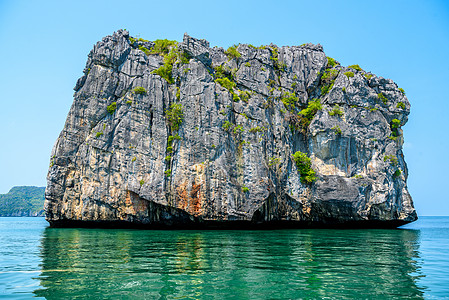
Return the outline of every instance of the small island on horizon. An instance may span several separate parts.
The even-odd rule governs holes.
[[[0,217],[41,217],[45,216],[44,209],[45,191],[45,187],[27,186],[15,186],[10,189],[8,193],[4,194],[0,194]]]

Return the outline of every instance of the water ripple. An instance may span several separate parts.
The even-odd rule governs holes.
[[[183,299],[266,299],[329,298],[333,299],[374,298],[435,298],[448,296],[449,277],[448,234],[449,226],[436,229],[439,225],[399,230],[292,230],[258,231],[159,231],[44,228],[44,223],[29,225],[20,221],[16,229],[4,224],[15,220],[0,219],[0,241],[4,246],[0,251],[0,297],[15,298],[35,296],[49,299],[72,298],[138,298]]]

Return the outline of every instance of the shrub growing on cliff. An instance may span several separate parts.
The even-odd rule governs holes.
[[[168,83],[172,84],[174,81],[172,77],[172,74],[173,66],[177,59],[177,55],[175,51],[171,50],[168,54],[164,55],[163,63],[164,63],[162,66],[152,72],[154,74],[156,74],[160,76],[165,79]]]
[[[168,54],[170,50],[173,46],[177,45],[178,42],[173,40],[163,39],[158,39],[154,41],[155,44],[151,51],[152,54]]]
[[[166,116],[172,131],[176,131],[180,128],[179,127],[183,120],[183,108],[181,104],[179,103],[173,103],[170,107],[170,109],[166,110]]]
[[[147,92],[145,88],[139,86],[139,87],[134,88],[133,90],[134,94],[138,94],[145,95]]]
[[[341,135],[342,133],[342,131],[340,127],[339,126],[335,126],[330,129],[334,130],[335,134],[337,135]]]
[[[180,88],[178,87],[176,87],[176,98],[179,102],[180,98]]]
[[[222,124],[222,128],[226,131],[229,131],[231,128],[233,124],[231,122],[227,121],[225,121],[223,125]]]
[[[394,130],[399,128],[400,127],[401,121],[397,119],[393,119],[391,122],[391,129]]]
[[[187,64],[189,63],[191,58],[192,58],[187,52],[183,51],[180,51],[178,57],[179,55],[179,60],[180,60],[182,64]]]
[[[358,71],[363,71],[361,67],[357,64],[355,65],[351,65],[347,67]]]
[[[272,54],[270,58],[270,59],[276,63],[278,62],[278,51],[276,47],[270,47],[271,51],[271,55]]]
[[[398,160],[396,156],[392,155],[385,155],[384,158],[385,163],[387,161],[389,161],[392,165],[396,166],[398,164]]]
[[[296,94],[292,93],[286,92],[283,96],[281,100],[286,108],[287,110],[291,111],[295,109],[296,102],[300,99],[294,95]]]
[[[311,167],[311,161],[309,157],[304,153],[297,151],[298,152],[294,153],[292,157],[296,164],[298,170],[301,176],[300,180],[303,184],[304,183],[310,184],[316,181],[317,179],[315,172]]]
[[[339,71],[335,69],[331,69],[333,70],[328,70],[324,72],[321,78],[322,81],[331,80],[333,79],[338,75]]]
[[[346,72],[344,72],[344,76],[345,74],[349,80],[350,77],[354,77],[354,73],[350,71]]]
[[[254,133],[261,132],[265,129],[263,127],[257,126],[255,127],[253,127],[249,129],[249,132]]]
[[[175,139],[177,140],[181,140],[181,137],[177,134],[173,135],[175,136],[171,136],[171,134],[168,138],[168,143],[171,144]]]
[[[214,67],[215,72],[214,74],[215,78],[223,78],[227,77],[230,81],[233,81],[233,77],[232,72],[230,69],[227,69],[225,68],[221,65]]]
[[[237,58],[241,57],[241,55],[237,50],[238,45],[234,45],[230,47],[225,51],[225,54],[227,54],[229,58]]]
[[[383,93],[379,93],[378,96],[379,99],[385,104],[387,104],[388,99],[387,99]]]
[[[145,47],[141,45],[140,46],[139,44],[138,49],[142,51],[148,56],[151,54],[151,51]]]
[[[239,125],[235,127],[234,130],[234,134],[239,134],[243,132],[244,130],[242,125]]]
[[[332,68],[333,67],[338,64],[336,63],[338,62],[334,61],[336,60],[330,57],[327,57],[328,62],[328,66],[329,64]]]
[[[336,104],[330,112],[329,110],[329,115],[331,116],[336,116],[334,115],[341,116],[343,115],[343,112],[340,108],[338,104]]]
[[[335,80],[339,73],[339,71],[334,69],[330,70],[326,70],[321,77],[321,81],[323,85],[321,88],[321,95],[324,95],[328,93],[332,88],[334,84]]]
[[[275,165],[280,164],[280,158],[278,157],[270,157],[269,160],[268,166],[270,166],[270,167]]]
[[[242,186],[242,192],[246,193],[249,192],[249,188],[245,186]]]
[[[112,102],[111,104],[107,106],[107,109],[108,113],[112,115],[115,111],[117,107],[117,103],[116,102]]]
[[[218,78],[214,81],[216,82],[231,92],[233,92],[233,88],[236,87],[236,83],[230,80],[226,77],[222,78]]]
[[[239,94],[240,99],[245,102],[248,102],[249,97],[250,99],[251,93],[248,91],[240,91]]]
[[[397,107],[396,105],[397,108],[406,109],[406,107],[404,103],[402,102],[398,102]]]
[[[314,99],[316,100],[311,101],[308,103],[308,107],[304,109],[299,112],[298,117],[300,122],[300,126],[303,132],[307,131],[307,129],[315,115],[318,111],[322,109],[322,106],[319,99]]]

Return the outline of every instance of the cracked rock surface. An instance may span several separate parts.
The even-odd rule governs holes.
[[[84,74],[76,83],[73,103],[64,126],[53,148],[47,182],[45,207],[47,220],[54,226],[140,226],[148,228],[227,227],[394,227],[416,220],[417,216],[406,183],[408,172],[402,151],[403,139],[401,127],[407,122],[410,106],[404,92],[392,81],[354,67],[345,67],[327,58],[320,45],[306,44],[292,47],[237,45],[237,56],[221,48],[211,48],[208,42],[184,35],[183,41],[173,47],[187,58],[182,62],[179,58],[172,64],[171,81],[153,72],[165,64],[163,53],[150,53],[156,42],[133,39],[126,30],[119,30],[96,44],[89,54]],[[305,183],[292,156],[298,150],[308,155],[316,175],[316,181]],[[301,112],[316,98],[322,105],[306,125],[301,125]],[[167,113],[175,103],[182,107],[182,117],[177,130],[169,121]],[[218,81],[220,67],[235,86],[228,89]],[[295,102],[289,106],[283,100],[287,95],[291,95]],[[141,86],[145,92],[135,92]],[[115,103],[114,110],[108,110]]]

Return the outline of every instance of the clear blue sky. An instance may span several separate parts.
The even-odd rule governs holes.
[[[127,28],[132,35],[149,39],[166,38],[181,41],[184,31],[195,37],[207,39],[212,45],[227,47],[235,43],[298,45],[309,42],[322,44],[327,55],[333,57],[345,65],[358,64],[364,69],[393,80],[405,90],[412,106],[408,124],[404,127],[405,144],[404,150],[410,173],[408,185],[419,215],[449,215],[449,197],[445,188],[449,180],[449,134],[447,130],[449,122],[449,76],[449,1],[359,1],[165,1],[104,1],[0,1],[0,56],[2,60],[0,76],[0,193],[5,193],[14,185],[30,185],[45,186],[51,148],[63,126],[73,99],[73,87],[82,73],[89,51],[98,40],[120,28]]]

